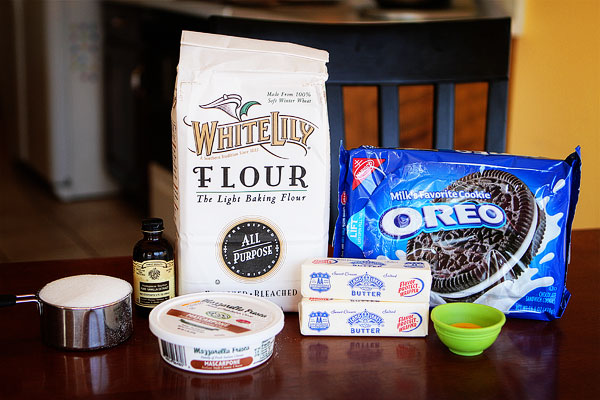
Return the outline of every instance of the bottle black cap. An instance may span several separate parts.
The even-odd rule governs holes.
[[[142,231],[151,232],[163,231],[164,229],[163,220],[160,218],[148,218],[142,220]]]

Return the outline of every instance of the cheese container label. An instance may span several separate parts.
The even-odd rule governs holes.
[[[353,300],[342,300],[307,298],[303,298],[299,305],[300,330],[303,335],[334,336],[377,336],[422,337],[428,335],[428,321],[429,303],[408,303]]]
[[[337,299],[348,299],[426,303],[430,301],[431,275],[429,264],[421,261],[378,260],[335,258],[315,258],[305,261],[301,268],[301,294],[305,297],[323,297]]]
[[[330,165],[329,134],[325,90],[327,52],[298,45],[183,31],[180,58],[172,112],[175,219],[177,234],[179,294],[214,291],[243,293],[272,300],[287,311],[295,311],[299,300],[299,268],[307,255],[326,256],[328,241]]]

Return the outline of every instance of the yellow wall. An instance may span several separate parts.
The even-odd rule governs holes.
[[[600,17],[600,0],[526,0],[523,29],[513,45],[507,147],[508,153],[563,159],[579,144],[582,149],[582,187],[573,227],[577,229],[600,228]]]

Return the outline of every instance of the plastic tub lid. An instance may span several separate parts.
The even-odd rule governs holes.
[[[205,292],[179,296],[164,302],[154,308],[151,312],[149,318],[150,329],[155,336],[170,343],[188,346],[196,346],[201,342],[203,346],[221,346],[229,344],[241,344],[245,341],[259,341],[273,337],[281,331],[284,325],[284,314],[280,307],[270,301],[253,296],[242,294],[218,292]]]

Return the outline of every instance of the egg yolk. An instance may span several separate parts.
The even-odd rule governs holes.
[[[466,322],[457,322],[459,323],[454,323],[450,325],[461,328],[474,329],[481,328],[481,326],[477,324]]]

